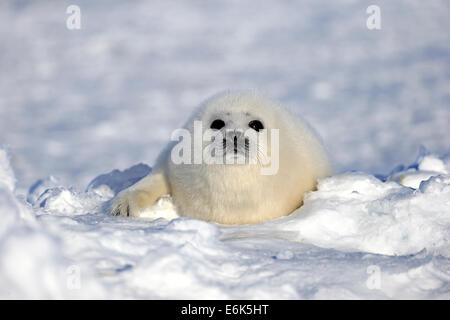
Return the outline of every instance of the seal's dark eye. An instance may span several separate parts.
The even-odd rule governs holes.
[[[250,121],[248,125],[250,125],[248,126],[258,132],[263,129],[264,129],[264,127],[262,123],[258,120],[254,120]]]
[[[217,119],[212,122],[210,127],[211,129],[215,129],[219,130],[225,126],[225,122],[224,121],[220,119]]]

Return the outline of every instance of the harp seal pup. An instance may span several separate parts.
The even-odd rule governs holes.
[[[171,141],[157,159],[153,171],[135,184],[120,192],[111,202],[110,211],[115,216],[139,216],[141,210],[152,205],[163,195],[170,194],[180,216],[231,225],[260,223],[265,220],[286,216],[302,205],[305,192],[315,190],[317,179],[329,176],[332,172],[331,162],[324,146],[315,131],[303,120],[278,104],[254,92],[226,92],[214,96],[203,103],[183,128],[190,134],[195,135],[196,124],[202,123],[202,135],[207,131],[219,134],[216,144],[217,159],[235,159],[247,151],[243,164],[230,164],[226,161],[214,163],[180,163],[174,160],[177,154],[177,142]],[[266,133],[268,137],[265,142],[266,156],[262,156],[260,141],[256,139],[256,151],[252,157],[249,153],[249,138],[242,139],[242,132]],[[273,162],[278,161],[272,173],[263,173],[262,169],[268,169],[268,154]],[[201,147],[204,151],[212,145],[211,141],[200,141]],[[278,141],[271,139],[271,133],[278,131]]]

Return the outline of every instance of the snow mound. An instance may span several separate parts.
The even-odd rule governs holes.
[[[9,159],[8,155],[6,151],[2,149],[0,149],[0,184],[2,184],[11,191],[15,190],[15,185],[16,181],[12,168],[11,168]]]
[[[404,185],[415,189],[419,188],[421,182],[427,180],[431,177],[443,174],[444,175],[450,174],[450,155],[440,157],[436,155],[428,153],[426,150],[422,149],[416,163],[406,168],[401,167],[394,171],[388,178],[388,180],[396,181]]]
[[[450,212],[448,204],[450,199],[450,176],[435,176],[422,183],[420,189],[414,190],[400,185],[394,182],[383,182],[369,175],[360,173],[338,175],[319,182],[318,191],[310,193],[306,197],[304,205],[292,215],[279,221],[267,223],[274,224],[282,230],[299,232],[296,239],[326,248],[333,248],[346,251],[358,251],[389,255],[402,255],[413,254],[425,249],[449,256]]]
[[[60,239],[57,234],[51,234],[40,224],[32,210],[31,206],[15,196],[13,192],[15,177],[3,150],[0,150],[0,191],[0,218],[2,222],[0,226],[0,297],[10,299],[43,299],[69,297],[82,297],[80,290],[73,290],[77,285],[76,275],[69,273],[71,266],[70,260],[64,256]],[[87,284],[85,289],[95,290],[96,286]]]
[[[0,226],[0,237],[5,234],[6,234],[17,225],[29,224],[34,222],[34,217],[28,209],[21,204],[14,194],[15,181],[15,177],[10,165],[8,156],[5,150],[0,149],[0,217],[1,221]]]
[[[100,175],[91,181],[88,185],[85,192],[78,191],[72,188],[58,186],[58,180],[53,177],[38,180],[29,190],[27,197],[27,201],[35,208],[36,214],[47,214],[64,216],[81,215],[89,213],[107,213],[109,209],[110,200],[119,192],[135,183],[147,175],[151,172],[151,168],[144,164],[138,164],[123,171],[117,170],[104,174]],[[141,213],[141,217],[154,219],[163,218],[170,220],[179,217],[169,195],[161,197],[153,206],[148,208]]]

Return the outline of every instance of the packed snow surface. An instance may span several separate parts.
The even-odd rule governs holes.
[[[4,298],[140,298],[295,299],[354,298],[450,298],[450,175],[445,172],[449,168],[450,158],[428,155],[420,156],[416,168],[394,173],[417,177],[425,163],[433,163],[432,169],[435,174],[423,181],[414,189],[389,180],[384,181],[365,173],[340,174],[319,181],[318,190],[308,194],[302,207],[289,216],[254,225],[228,226],[180,217],[168,196],[161,199],[138,218],[113,217],[107,214],[108,201],[113,195],[151,169],[141,164],[122,172],[118,170],[96,177],[84,192],[60,186],[53,178],[39,180],[30,190],[27,201],[14,196],[14,184],[0,184],[1,210],[3,221],[0,231],[0,296]],[[15,180],[7,161],[3,161],[0,173],[10,181]],[[8,157],[3,149],[0,154],[3,160]]]
[[[405,298],[450,299],[450,35],[448,31],[449,1],[405,0],[375,2],[381,9],[381,30],[366,29],[367,7],[375,3],[360,0],[318,1],[165,1],[80,0],[81,30],[66,29],[67,8],[74,1],[9,1],[0,2],[0,298],[233,298],[262,299]],[[256,88],[300,114],[318,130],[334,159],[336,174],[319,182],[317,191],[307,194],[304,205],[289,216],[255,225],[226,226],[180,217],[168,195],[137,218],[113,217],[107,214],[108,201],[121,190],[145,176],[173,130],[181,126],[192,110],[205,98],[227,88]]]

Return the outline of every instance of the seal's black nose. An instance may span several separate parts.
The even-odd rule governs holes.
[[[233,138],[234,142],[234,153],[237,153],[238,149],[237,151],[237,145],[238,139],[237,141],[237,136],[234,136],[234,140]]]

